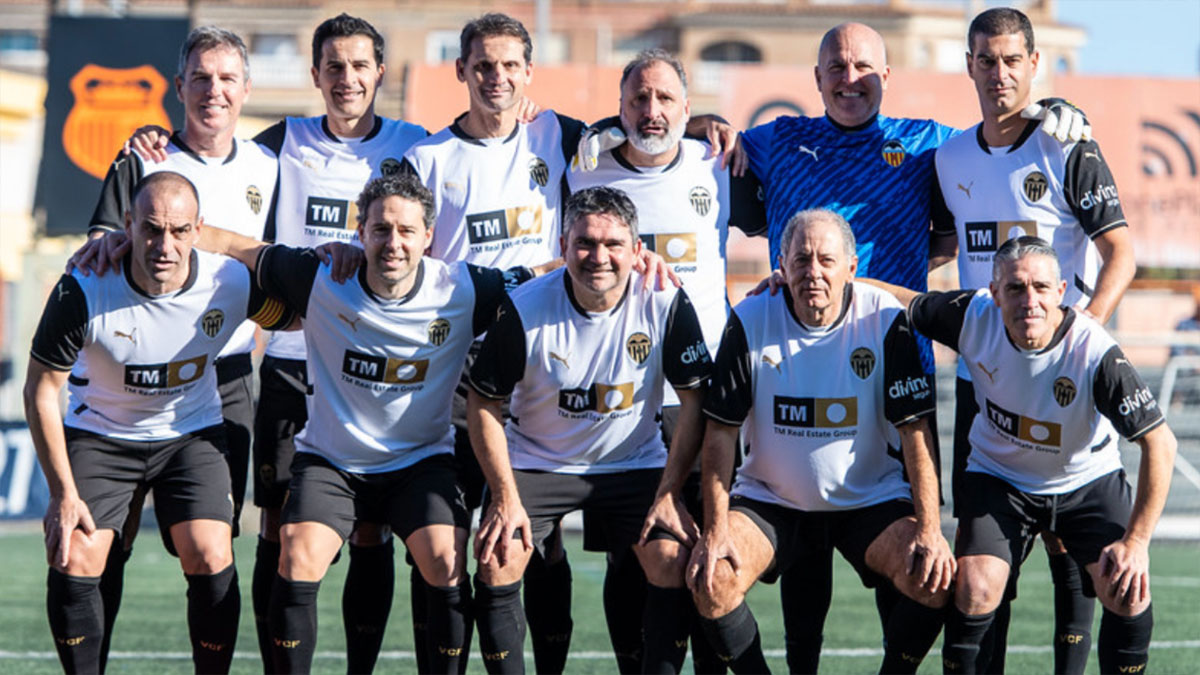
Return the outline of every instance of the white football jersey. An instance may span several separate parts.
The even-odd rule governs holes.
[[[666,453],[656,417],[661,407],[664,381],[681,388],[695,388],[706,381],[712,366],[694,310],[683,290],[646,290],[639,275],[631,275],[626,294],[617,306],[605,313],[588,313],[576,303],[565,267],[519,286],[486,337],[470,372],[470,384],[482,395],[492,398],[511,397],[511,418],[505,426],[512,468],[575,474],[608,473],[665,466]]]
[[[433,257],[449,261],[465,261],[476,265],[505,269],[515,266],[534,267],[558,258],[563,175],[566,168],[564,125],[575,128],[579,123],[546,111],[527,124],[520,122],[506,138],[477,139],[466,135],[457,122],[411,147],[405,157],[411,168],[434,195],[437,212],[430,252]]]
[[[146,162],[135,153],[117,159],[102,188],[100,200],[91,225],[108,229],[123,229],[125,212],[131,208],[133,192],[137,184],[144,176],[163,171],[176,172],[188,178],[197,189],[200,205],[200,214],[206,224],[235,232],[259,240],[263,240],[266,221],[276,185],[278,167],[275,153],[254,141],[235,139],[232,152],[226,158],[209,158],[198,155],[175,133],[166,147],[167,159],[162,162]],[[243,322],[220,356],[252,352],[255,346],[253,322]]]
[[[987,289],[924,294],[913,301],[910,311],[914,327],[957,350],[971,372],[979,412],[970,428],[971,451],[966,469],[989,474],[1005,480],[1021,491],[1036,494],[1060,494],[1072,491],[1121,467],[1116,434],[1134,440],[1164,421],[1157,402],[1112,338],[1095,321],[1072,309],[1065,309],[1064,320],[1048,347],[1037,351],[1020,350],[1009,338],[1000,312]]]
[[[726,425],[743,425],[748,453],[738,472],[730,493],[803,511],[833,511],[859,508],[896,499],[911,499],[910,487],[903,477],[902,450],[897,427],[933,412],[935,402],[927,375],[922,370],[916,343],[901,306],[893,296],[868,285],[853,283],[841,316],[828,329],[809,329],[796,318],[789,291],[748,297],[733,310],[718,355],[713,381],[704,405],[705,415]]]
[[[279,197],[270,240],[291,246],[312,247],[333,241],[357,244],[357,198],[368,181],[383,175],[390,175],[399,171],[402,157],[412,144],[426,137],[427,133],[422,127],[403,121],[376,116],[376,128],[361,139],[342,139],[332,134],[324,116],[306,118],[286,118],[279,158]],[[267,348],[267,354],[280,358],[303,360],[305,356],[304,340],[299,332],[273,334]]]
[[[697,312],[710,354],[716,353],[728,311],[726,295],[726,245],[731,206],[729,172],[720,168],[720,156],[707,157],[709,147],[706,143],[683,138],[677,158],[666,167],[636,167],[628,163],[616,149],[601,154],[596,169],[587,173],[574,169],[566,175],[572,193],[594,186],[606,186],[622,189],[637,207],[639,237],[646,248],[659,254],[680,279]],[[664,391],[664,405],[680,404],[672,387]]]
[[[959,285],[963,288],[986,288],[992,279],[992,263],[995,252],[1008,239],[1026,235],[1039,237],[1050,243],[1058,255],[1064,279],[1068,282],[1064,302],[1069,306],[1086,307],[1093,295],[1102,261],[1092,239],[1112,229],[1126,225],[1114,180],[1095,142],[1061,144],[1051,136],[1036,132],[1037,126],[1031,123],[1026,134],[1011,147],[990,147],[983,141],[981,125],[946,141],[936,152],[935,160],[941,197],[951,217],[958,242]],[[969,380],[969,370],[960,362],[958,375]]]
[[[258,277],[265,290],[279,296],[304,317],[304,335],[308,352],[308,371],[312,392],[307,399],[309,422],[295,438],[299,450],[318,454],[346,472],[379,473],[405,468],[435,454],[453,453],[454,435],[450,419],[451,402],[468,349],[484,322],[492,320],[504,294],[501,273],[459,263],[451,265],[423,257],[412,291],[404,298],[385,301],[369,291],[362,274],[342,284],[331,281],[329,268],[319,264],[310,250],[277,246],[270,248],[261,260]]]

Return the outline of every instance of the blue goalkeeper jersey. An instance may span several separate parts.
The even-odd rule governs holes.
[[[840,213],[849,223],[857,238],[858,276],[873,278],[924,293],[927,287],[927,270],[932,191],[934,187],[934,153],[938,146],[959,131],[930,120],[896,119],[879,116],[860,130],[843,131],[826,117],[788,117],[782,117],[741,133],[750,166],[764,186],[771,268],[778,268],[781,238],[787,221],[798,211],[823,207]],[[927,340],[919,341],[926,373],[933,370],[932,352]]]

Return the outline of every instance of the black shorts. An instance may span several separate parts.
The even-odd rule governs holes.
[[[146,490],[152,491],[156,516],[164,532],[177,523],[203,519],[232,523],[233,511],[229,471],[224,459],[224,427],[217,425],[163,441],[134,441],[114,439],[70,427],[65,428],[67,450],[77,490],[87,505],[97,528],[114,530],[121,535],[133,501],[140,500]]]
[[[979,409],[974,393],[973,382],[962,378],[956,378],[955,397],[955,416],[954,421],[951,493],[953,501],[953,514],[956,518],[961,517],[960,504],[963,499],[961,492],[968,459],[971,449],[969,438],[970,429]]]
[[[730,500],[730,510],[742,512],[763,532],[775,551],[774,562],[762,576],[761,581],[772,583],[790,568],[814,557],[828,557],[835,547],[853,567],[866,587],[872,588],[887,580],[866,565],[866,553],[869,547],[884,530],[898,520],[915,514],[911,501],[899,499],[857,509],[824,512],[802,511],[734,495]]]
[[[1097,562],[1103,548],[1123,537],[1132,509],[1131,491],[1123,469],[1111,472],[1074,491],[1057,495],[1035,495],[1019,491],[1006,481],[987,474],[971,471],[964,473],[963,488],[964,501],[960,509],[959,526],[955,544],[955,554],[959,557],[984,554],[1000,558],[1017,568],[1030,550],[1034,539],[1042,530],[1048,530],[1062,539],[1069,554],[1082,566]],[[1091,585],[1085,583],[1085,594]]]
[[[263,508],[277,508],[282,505],[291,477],[291,466],[295,453],[294,436],[302,430],[307,421],[306,397],[309,389],[305,361],[265,356],[260,367],[260,385],[259,402],[254,419],[253,453],[254,457],[254,504]]]
[[[565,514],[583,509],[585,522],[602,525],[608,552],[622,552],[636,543],[657,489],[662,469],[631,469],[615,473],[581,475],[517,470],[513,471],[522,503],[531,522],[534,547],[544,557],[551,548],[554,531]],[[490,500],[489,493],[484,500],[485,509]]]
[[[282,523],[318,522],[333,528],[344,540],[349,537],[357,520],[388,524],[396,535],[405,540],[415,531],[428,525],[450,525],[466,529],[470,526],[469,514],[455,479],[453,459],[449,454],[435,455],[403,469],[377,474],[361,474],[342,471],[317,454],[298,452],[292,465],[292,478],[282,512]]]
[[[233,517],[234,537],[239,534],[239,521],[245,498],[255,412],[253,393],[253,371],[250,353],[232,355],[219,359],[215,362],[226,436],[225,457],[230,473],[234,508]]]

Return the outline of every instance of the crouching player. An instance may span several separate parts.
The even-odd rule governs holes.
[[[844,219],[832,211],[816,210],[797,213],[785,227],[780,265],[785,285],[783,294],[754,296],[740,303],[728,320],[714,367],[714,376],[703,410],[708,419],[702,453],[705,532],[688,565],[688,580],[711,644],[736,673],[767,672],[756,623],[743,598],[758,579],[770,582],[794,566],[828,570],[835,547],[852,564],[867,587],[889,584],[902,595],[884,618],[886,647],[881,672],[914,672],[941,630],[941,613],[955,569],[953,557],[940,529],[938,486],[927,418],[934,410],[933,397],[902,307],[885,293],[852,281],[857,265],[854,234]],[[729,489],[738,429],[744,424],[748,454]]]
[[[457,673],[465,654],[471,592],[466,586],[467,509],[455,479],[450,403],[470,343],[491,323],[505,294],[501,272],[464,263],[450,264],[422,256],[431,241],[434,197],[415,177],[405,174],[371,180],[358,198],[359,234],[366,260],[355,277],[339,285],[310,249],[269,246],[225,232],[204,243],[247,264],[263,286],[303,317],[312,392],[308,398],[308,423],[296,439],[298,450],[282,515],[280,565],[271,598],[269,620],[275,670],[282,672],[308,672],[316,642],[316,600],[320,581],[358,518],[386,524],[403,540],[427,585],[427,617],[429,633],[428,664],[433,672]]]

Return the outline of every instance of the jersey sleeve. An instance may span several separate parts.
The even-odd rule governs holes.
[[[679,288],[669,310],[664,333],[662,358],[664,378],[676,389],[692,389],[702,386],[710,378],[712,370],[712,361],[707,348],[697,315],[689,298],[684,290]]]
[[[475,305],[473,315],[473,335],[478,336],[489,330],[503,301],[507,298],[505,287],[504,273],[497,269],[484,267],[468,264],[467,269],[475,291]]]
[[[1093,376],[1093,395],[1096,408],[1103,415],[1110,420],[1119,434],[1132,442],[1165,421],[1160,406],[1137,372],[1125,357],[1119,346],[1113,345],[1104,355]]]
[[[934,235],[941,236],[954,236],[957,231],[954,217],[947,207],[937,170],[932,172],[932,181],[930,201],[931,209],[931,230]]]
[[[753,386],[751,357],[743,326],[736,311],[731,312],[725,326],[713,369],[713,376],[702,407],[703,413],[709,418],[726,425],[739,426],[745,421],[753,404]]]
[[[88,226],[88,233],[98,230],[107,231],[116,231],[124,228],[125,215],[130,209],[134,190],[144,174],[144,168],[141,158],[134,152],[127,155],[117,157],[109,168],[102,185],[99,199]]]
[[[281,152],[286,135],[286,121],[281,121],[263,130],[252,138],[253,141],[269,149],[278,156]]]
[[[88,310],[86,298],[76,279],[69,275],[63,275],[51,291],[34,336],[30,354],[33,359],[54,370],[69,371],[75,362],[86,338],[88,319]]]
[[[526,364],[526,344],[525,331],[518,312],[508,297],[504,296],[494,322],[487,332],[478,355],[468,372],[468,383],[480,395],[493,400],[502,400],[510,396],[516,385],[523,377]]]
[[[582,121],[554,112],[560,126],[562,138],[561,148],[564,159],[569,165],[576,152],[583,133],[588,126]]]
[[[970,290],[957,290],[944,292],[930,292],[919,295],[909,304],[908,315],[911,326],[924,335],[957,351],[959,347],[959,341],[966,312],[975,292]]]
[[[895,426],[902,426],[934,412],[935,402],[928,376],[924,371],[916,341],[908,321],[906,313],[901,311],[897,313],[883,340],[883,383],[884,417]]]
[[[1064,173],[1064,194],[1073,213],[1089,238],[1094,238],[1113,228],[1127,226],[1120,202],[1115,180],[1097,144],[1093,141],[1077,143],[1068,156]]]
[[[264,248],[260,253],[256,266],[255,285],[268,295],[281,300],[291,312],[302,317],[306,316],[308,301],[316,275],[321,263],[312,249],[290,247],[278,244]]]
[[[767,221],[765,199],[765,192],[757,175],[748,167],[743,176],[734,176],[730,167],[729,183],[731,204],[729,226],[738,228],[748,236],[765,236],[767,231]]]
[[[772,121],[741,132],[740,136],[742,141],[743,148],[747,155],[749,169],[755,172],[761,181],[769,181],[768,165],[771,146],[773,140],[776,122]]]
[[[283,301],[266,293],[254,280],[252,274],[246,317],[266,330],[283,330],[289,327],[297,315],[296,311],[291,308]]]

